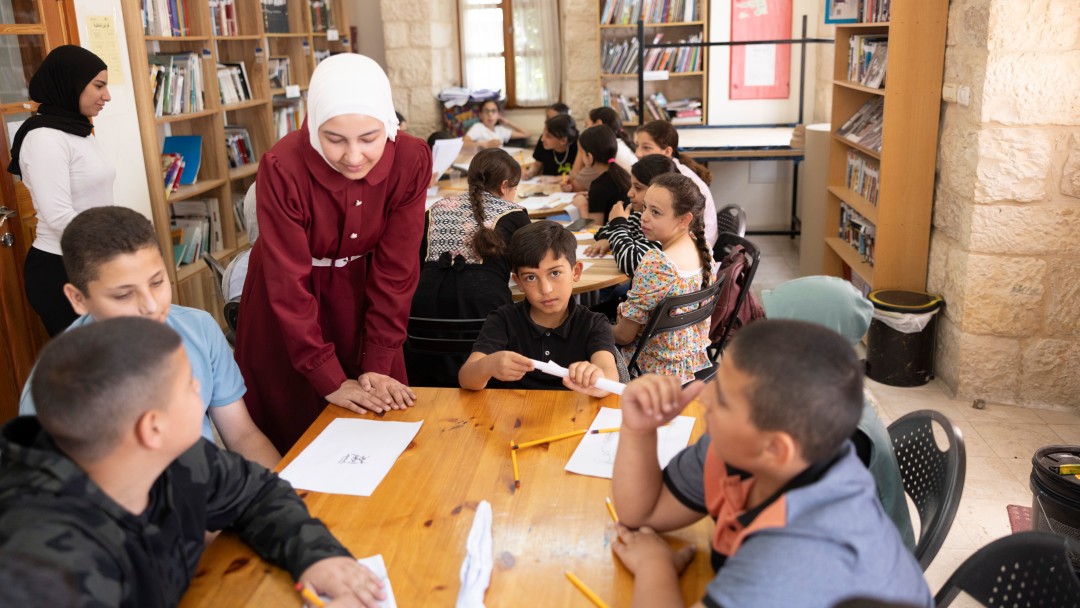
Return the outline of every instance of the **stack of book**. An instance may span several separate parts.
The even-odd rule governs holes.
[[[698,0],[605,0],[600,19],[600,24],[635,24],[642,19],[648,23],[663,23],[686,22],[698,20]]]
[[[638,68],[638,42],[636,37],[620,40],[604,40],[601,49],[602,72],[608,74],[625,74],[636,73]]]
[[[174,250],[174,260],[177,267],[197,261],[205,251],[219,251],[225,247],[221,230],[220,204],[216,198],[206,199],[190,199],[170,204],[170,226]]]
[[[267,64],[268,68],[270,89],[279,89],[287,87],[292,84],[291,80],[290,57],[270,57]]]
[[[334,26],[333,0],[312,0],[310,3],[310,8],[312,28],[312,32],[325,32]]]
[[[219,90],[222,104],[232,104],[251,100],[252,96],[249,87],[245,64],[241,62],[236,63],[217,63],[217,76],[219,84]]]
[[[625,124],[636,124],[638,120],[636,99],[632,98],[628,98],[621,93],[612,98],[611,92],[606,88],[602,88],[602,105],[613,108],[619,113],[621,121]]]
[[[874,258],[875,226],[864,217],[845,204],[841,203],[840,208],[840,216],[839,237],[853,247],[862,257],[864,261],[873,266]]]
[[[235,0],[209,0],[210,15],[213,35],[218,36],[234,36],[238,35],[238,30],[236,18]]]
[[[884,98],[876,95],[869,100],[836,131],[845,139],[870,150],[880,153],[882,142],[882,133]]]
[[[286,0],[261,0],[264,25],[264,31],[267,33],[289,33],[288,5]]]
[[[650,71],[664,70],[676,73],[693,72],[701,71],[701,47],[680,47],[678,48],[652,48],[646,53],[644,61],[644,71]],[[688,39],[682,39],[677,42],[700,43],[703,39],[700,33],[692,36]],[[653,40],[653,44],[659,44],[663,38],[663,33],[657,33]]]
[[[888,42],[885,36],[852,35],[849,40],[850,44],[847,71],[847,80],[872,88],[881,88],[884,83],[886,67]]]
[[[167,55],[149,55],[150,81],[153,85],[153,96],[156,116],[160,116],[202,111],[204,107],[203,90],[202,61],[197,53],[190,52]]]
[[[175,153],[162,153],[161,158],[162,171],[164,178],[164,190],[166,198],[179,187],[185,164],[182,155]]]
[[[649,96],[645,101],[645,117],[648,121],[657,120],[671,120],[666,111],[667,100],[663,93],[658,92]]]
[[[849,150],[847,154],[847,162],[845,180],[847,188],[857,193],[872,205],[877,205],[880,187],[879,180],[879,164],[853,150]]]
[[[188,10],[187,0],[143,0],[141,13],[142,17],[144,34],[148,36],[165,36],[170,37],[190,35],[190,27],[191,17]]]
[[[257,160],[251,141],[249,133],[247,129],[243,127],[226,125],[224,129],[228,160],[230,168],[235,168],[253,163]]]
[[[891,0],[860,0],[859,11],[859,20],[862,22],[889,22],[890,16]]]
[[[671,101],[666,104],[665,109],[669,116],[672,123],[676,125],[683,125],[700,124],[702,121],[702,101],[699,99],[686,98],[681,100]]]
[[[303,98],[292,100],[284,100],[280,98],[275,98],[274,105],[274,127],[277,138],[280,138],[291,132],[300,128],[306,114],[305,104]]]

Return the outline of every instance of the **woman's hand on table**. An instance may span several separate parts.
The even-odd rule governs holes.
[[[330,403],[359,414],[366,414],[367,412],[382,413],[392,409],[390,405],[391,400],[387,398],[381,398],[373,391],[367,388],[360,381],[351,379],[343,382],[339,389],[324,397]]]
[[[305,570],[300,577],[298,583],[320,595],[329,597],[333,600],[325,605],[329,606],[377,608],[386,597],[382,583],[373,572],[350,557],[333,557],[317,561]]]
[[[586,247],[584,253],[587,257],[594,258],[603,256],[610,252],[610,242],[606,239],[602,239]]]
[[[386,404],[386,409],[405,409],[413,405],[417,396],[409,387],[389,376],[372,372],[368,372],[359,376],[358,381],[362,388]]]

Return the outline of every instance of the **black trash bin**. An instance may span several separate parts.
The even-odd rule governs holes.
[[[1062,471],[1059,467],[1071,465],[1080,468],[1080,446],[1072,445],[1053,445],[1043,447],[1036,451],[1032,459],[1032,471],[1030,477],[1030,487],[1032,491],[1032,529],[1064,536],[1080,541],[1080,475]],[[1080,564],[1075,556],[1070,556],[1074,570],[1080,569]]]
[[[924,385],[933,378],[936,319],[935,314],[922,329],[909,333],[892,328],[876,314],[871,322],[867,337],[867,377],[887,385],[904,387]],[[919,315],[936,311],[944,304],[940,296],[919,292],[896,290],[878,290],[870,293],[869,298],[877,311],[885,311],[892,313]]]

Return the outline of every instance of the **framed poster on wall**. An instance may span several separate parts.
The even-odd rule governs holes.
[[[733,46],[731,50],[729,97],[733,100],[766,99],[788,99],[790,92],[790,67],[791,45],[762,44]],[[731,41],[776,40],[786,40],[791,38],[792,26],[792,0],[733,0],[731,18]]]
[[[826,0],[825,19],[825,23],[829,24],[850,23],[856,23],[859,19],[859,0]]]

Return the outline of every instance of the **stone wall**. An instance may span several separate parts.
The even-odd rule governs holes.
[[[589,110],[600,105],[601,89],[598,74],[600,64],[598,27],[600,2],[596,0],[559,0],[562,25],[561,37],[563,49],[562,65],[563,69],[562,99],[571,109],[571,113],[580,122],[579,127],[583,127],[583,118]]]
[[[953,0],[950,9],[944,81],[971,86],[971,106],[947,104],[942,118],[928,284],[928,290],[943,294],[948,305],[939,323],[937,373],[960,397],[1049,408],[1080,407],[1080,82],[1080,3],[1075,0]]]

